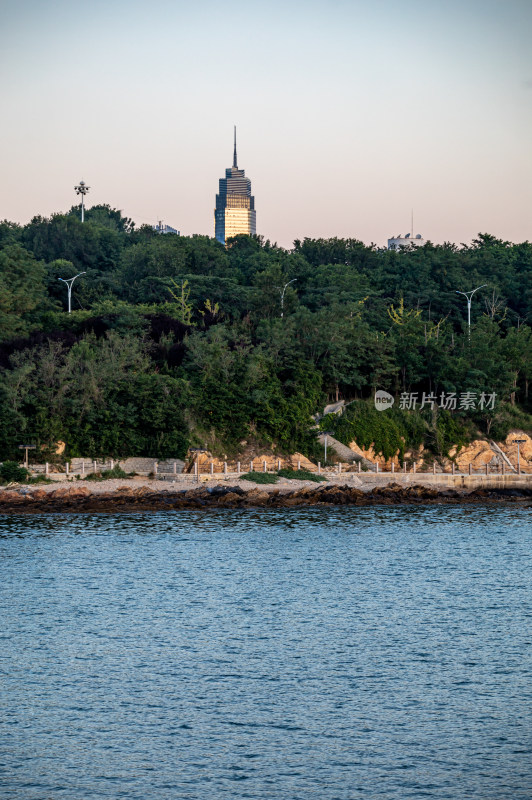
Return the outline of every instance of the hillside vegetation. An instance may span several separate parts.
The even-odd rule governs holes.
[[[288,251],[258,237],[237,237],[225,248],[210,237],[159,235],[149,227],[136,228],[123,214],[104,205],[90,208],[82,225],[78,208],[21,226],[6,222],[0,224],[0,459],[19,458],[18,444],[35,443],[42,458],[51,457],[58,441],[66,442],[66,456],[184,456],[190,445],[232,454],[249,441],[311,456],[319,452],[312,415],[338,397],[355,401],[342,419],[322,421],[344,441],[355,438],[385,454],[424,442],[437,455],[481,432],[503,438],[512,426],[532,428],[529,382],[532,376],[532,244],[509,244],[484,233],[469,245],[434,245],[398,253],[366,246],[356,239],[302,240]],[[496,393],[494,408],[440,409],[441,393]],[[433,394],[438,401],[414,410],[399,409],[401,393]],[[375,412],[370,401],[376,389],[385,389],[397,398],[392,410]],[[474,297],[470,339],[467,332],[466,299],[455,291],[472,289],[487,283]],[[66,313],[67,288],[59,279],[79,274],[72,293],[73,314]]]

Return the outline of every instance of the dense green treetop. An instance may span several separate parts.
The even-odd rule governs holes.
[[[102,204],[88,209],[82,225],[77,207],[49,218],[37,217],[24,226],[3,221],[0,226],[0,459],[14,456],[19,439],[32,438],[46,448],[63,439],[70,454],[184,454],[188,445],[222,442],[225,450],[238,449],[239,442],[253,438],[311,454],[316,448],[311,416],[329,399],[366,400],[380,387],[400,398],[400,393],[497,392],[497,408],[467,415],[458,411],[433,422],[433,437],[440,449],[461,424],[486,432],[504,434],[503,419],[529,419],[532,364],[532,244],[511,244],[484,233],[468,245],[431,244],[398,252],[367,246],[355,239],[303,239],[289,251],[259,237],[237,236],[226,247],[206,236],[159,235],[149,226],[138,228],[119,211]],[[465,298],[456,293],[488,284],[474,296],[470,338]],[[73,287],[73,314],[66,313],[66,286],[58,280],[81,273]],[[392,442],[409,426],[397,418],[381,441]],[[372,421],[359,409],[359,436]]]

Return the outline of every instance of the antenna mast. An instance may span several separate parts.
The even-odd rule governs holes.
[[[233,166],[236,170],[237,168],[237,155],[236,134],[236,124],[234,127],[234,149]]]

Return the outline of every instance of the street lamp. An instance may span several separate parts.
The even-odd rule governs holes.
[[[515,439],[511,441],[517,445],[517,471],[519,475],[520,473],[520,444],[526,443],[528,441],[525,439]]]
[[[70,279],[65,279],[59,278],[58,280],[62,281],[67,285],[68,293],[68,313],[71,313],[71,301],[72,285],[76,278],[81,276],[87,272],[82,272]]]
[[[84,223],[84,197],[88,192],[90,188],[89,185],[88,187],[82,179],[79,184],[76,186],[74,188],[77,195],[81,195],[81,222]]]
[[[285,284],[281,291],[281,318],[283,318],[284,314],[284,297],[286,288],[292,283],[298,280],[297,279],[296,277]]]
[[[470,339],[471,312],[471,300],[474,293],[480,289],[488,285],[484,285],[480,286],[473,290],[466,292],[461,292],[457,290],[455,292],[463,295],[467,298],[468,318],[468,338]]]

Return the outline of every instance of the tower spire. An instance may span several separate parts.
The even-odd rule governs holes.
[[[234,151],[233,162],[233,166],[236,170],[237,166],[237,155],[236,134],[236,124],[234,127]]]

